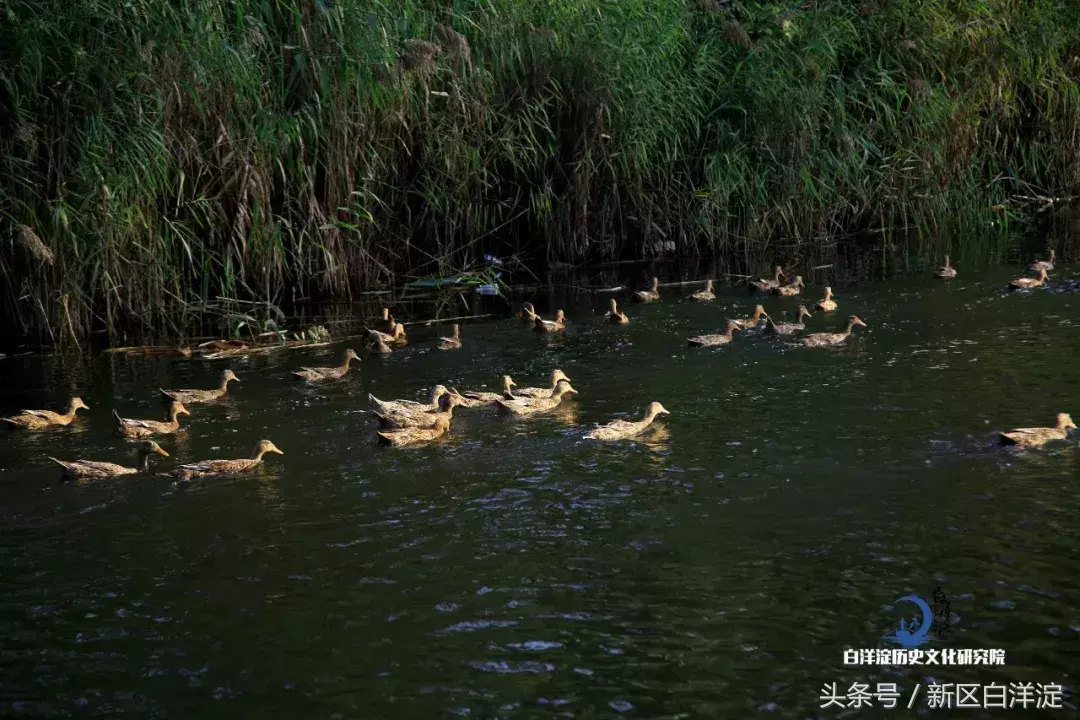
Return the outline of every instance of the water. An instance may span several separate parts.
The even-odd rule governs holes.
[[[175,486],[165,477],[62,484],[44,456],[125,459],[124,444],[111,438],[110,408],[130,417],[158,417],[157,387],[211,386],[225,363],[104,355],[89,366],[32,358],[4,361],[3,410],[60,405],[77,392],[93,409],[68,430],[5,436],[0,444],[3,592],[0,598],[0,714],[15,716],[297,717],[718,718],[761,712],[777,718],[836,717],[837,710],[818,710],[822,684],[897,682],[904,693],[916,682],[1037,682],[1073,687],[1080,637],[1079,452],[1069,443],[1024,456],[992,447],[994,429],[1050,424],[1058,410],[1080,415],[1080,294],[1045,292],[1007,295],[1000,288],[1020,270],[1011,267],[947,283],[906,279],[836,288],[840,312],[810,320],[813,330],[832,330],[852,311],[869,323],[846,348],[786,350],[772,342],[742,338],[719,350],[687,350],[684,336],[721,329],[724,317],[748,314],[755,301],[731,290],[708,306],[676,299],[694,289],[667,290],[661,303],[627,307],[633,322],[624,328],[601,323],[606,298],[570,308],[566,337],[540,337],[509,319],[463,326],[464,350],[447,354],[432,349],[441,328],[411,327],[409,348],[386,359],[368,358],[342,383],[307,388],[287,379],[290,367],[336,362],[344,346],[231,362],[242,381],[225,403],[194,408],[188,431],[161,443],[178,460],[243,456],[264,436],[284,450],[254,476]],[[408,452],[376,446],[366,396],[420,398],[435,382],[493,389],[504,372],[523,385],[540,385],[555,366],[564,369],[581,395],[552,415],[518,422],[466,409],[457,413],[450,440]],[[1005,648],[1006,667],[854,669],[842,665],[843,648],[873,647],[901,615],[891,604],[908,592],[928,597],[939,586],[951,597],[953,636],[945,647]],[[599,447],[579,439],[590,423],[639,414],[651,399],[672,411],[641,442]],[[767,310],[794,310],[798,300],[767,298]],[[1002,717],[1006,711],[966,710],[970,717]]]

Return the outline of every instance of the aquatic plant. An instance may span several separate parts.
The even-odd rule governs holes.
[[[802,248],[858,231],[907,230],[924,241],[950,228],[968,231],[1007,223],[1078,189],[1080,4],[974,0],[878,0],[806,3],[645,0],[571,0],[557,3],[459,2],[326,0],[201,0],[184,4],[159,0],[5,0],[0,15],[0,297],[4,332],[76,339],[93,329],[179,331],[219,297],[284,307],[307,298],[348,298],[363,288],[387,287],[436,258],[440,267],[473,268],[484,254],[518,255],[530,263],[636,256],[666,249],[766,259],[779,239]]]

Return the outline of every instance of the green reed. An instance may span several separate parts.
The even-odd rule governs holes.
[[[285,306],[299,298],[347,298],[360,289],[391,286],[405,273],[442,273],[473,266],[485,252],[526,257],[533,263],[650,255],[673,246],[677,254],[718,253],[764,264],[784,246],[820,243],[860,231],[935,239],[950,231],[970,246],[991,223],[1007,228],[1049,198],[1073,193],[1080,185],[1079,4],[1047,0],[909,0],[797,3],[654,0],[463,1],[373,0],[129,0],[0,0],[0,288],[8,331],[77,339],[93,329],[178,332],[218,297]],[[49,263],[19,248],[20,227],[31,227],[56,259]]]

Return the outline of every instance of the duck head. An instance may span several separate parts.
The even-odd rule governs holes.
[[[1077,429],[1077,427],[1068,413],[1059,413],[1057,416],[1057,429],[1062,430]]]
[[[264,439],[257,444],[254,454],[259,457],[266,453],[285,454],[270,441],[271,440]]]
[[[853,315],[847,319],[848,324],[852,326],[857,325],[861,326],[866,327],[866,323],[857,316]]]
[[[73,397],[69,402],[70,407],[69,412],[73,414],[80,409],[90,410],[89,406],[85,403],[81,397]]]
[[[146,456],[144,455],[156,454],[165,457],[169,457],[169,453],[164,450],[158,443],[152,440],[146,440],[140,444],[140,454]]]
[[[233,381],[240,382],[239,378],[236,375],[231,369],[225,369],[222,373],[221,380],[222,384],[226,387],[228,382]]]
[[[661,403],[654,401],[647,406],[646,414],[654,416],[660,414],[671,414],[663,406]]]
[[[798,308],[797,318],[797,322],[801,322],[803,317],[810,317],[812,316],[810,312],[805,305],[800,305]]]
[[[169,406],[168,414],[171,421],[175,422],[178,415],[189,415],[191,414],[180,401],[173,400]]]

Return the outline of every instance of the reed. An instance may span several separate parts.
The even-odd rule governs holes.
[[[571,0],[559,3],[320,0],[129,0],[5,0],[0,10],[0,274],[4,334],[76,339],[94,330],[178,332],[220,297],[281,308],[300,298],[346,298],[365,289],[391,286],[400,276],[474,266],[483,254],[518,255],[531,263],[631,257],[670,251],[764,258],[780,243],[810,246],[854,231],[904,229],[920,238],[984,228],[992,221],[1006,228],[1048,199],[1080,192],[1080,92],[1080,4],[999,0],[826,0],[801,4],[712,0]]]

